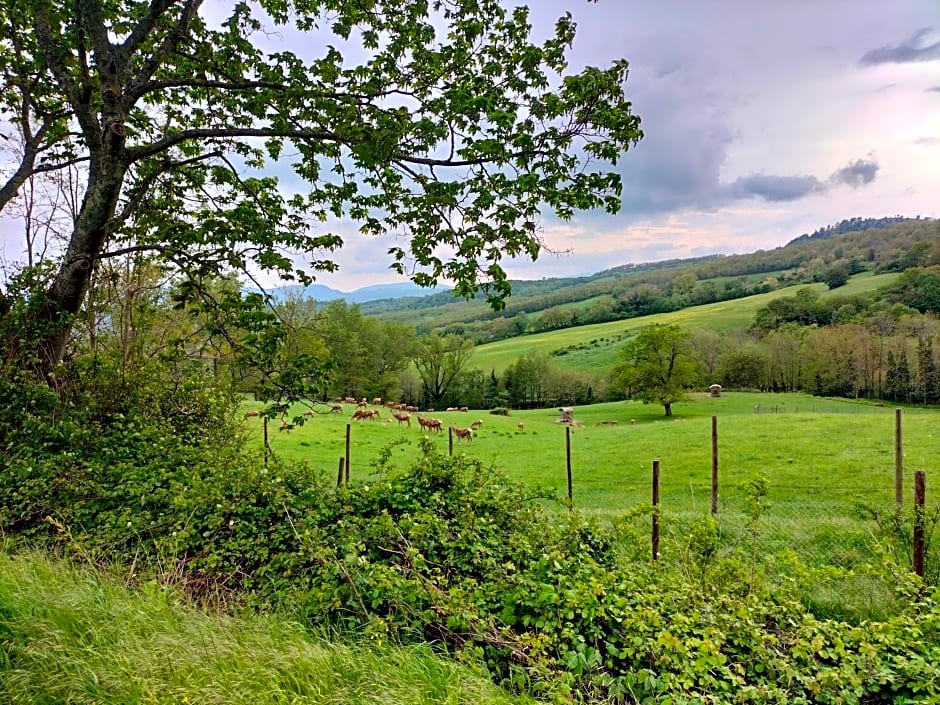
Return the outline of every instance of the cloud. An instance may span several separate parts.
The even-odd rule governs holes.
[[[762,174],[757,174],[740,177],[726,187],[726,191],[731,198],[743,198],[758,197],[770,202],[784,202],[793,201],[825,190],[826,186],[817,177],[810,175],[803,175],[785,176]]]
[[[917,139],[913,141],[913,144],[917,146],[928,147],[936,146],[940,145],[940,138],[936,137],[923,137]]]
[[[720,192],[726,200],[758,198],[771,203],[785,203],[824,193],[835,187],[846,186],[857,188],[870,184],[875,180],[879,167],[878,163],[872,158],[860,158],[835,171],[824,181],[814,175],[779,175],[756,173],[737,178],[733,182],[721,185]]]
[[[858,159],[839,169],[829,177],[829,183],[836,185],[845,185],[856,188],[872,183],[875,179],[880,165],[872,159]]]
[[[914,33],[910,38],[895,46],[883,46],[866,52],[859,61],[860,64],[870,66],[893,63],[927,62],[940,59],[940,41],[929,43],[923,43],[924,38],[931,32],[931,28],[924,28]]]
[[[925,90],[928,92],[933,92],[940,93],[940,85],[936,86],[934,86],[927,89]]]

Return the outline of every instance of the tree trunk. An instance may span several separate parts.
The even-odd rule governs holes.
[[[667,417],[671,417],[672,415],[671,402],[664,402],[665,416]]]
[[[72,328],[72,319],[80,310],[88,290],[97,260],[103,251],[111,231],[111,221],[116,209],[127,167],[122,157],[123,139],[114,151],[103,158],[92,168],[86,193],[66,254],[47,292],[47,301],[37,315],[38,322],[46,326],[47,331],[41,334],[38,347],[39,371],[47,375],[61,362]]]

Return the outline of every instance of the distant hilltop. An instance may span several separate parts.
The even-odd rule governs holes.
[[[913,218],[897,215],[892,217],[872,218],[864,218],[856,217],[843,220],[833,225],[829,225],[818,229],[810,234],[803,234],[790,241],[788,245],[811,240],[827,239],[839,234],[851,232],[857,232],[877,228],[882,228],[901,223],[932,219],[919,216]]]
[[[326,302],[343,299],[350,304],[354,304],[401,298],[427,296],[432,294],[450,291],[451,287],[440,286],[425,288],[410,282],[373,285],[356,289],[350,292],[344,292],[324,285],[314,284],[309,286],[295,285],[284,286],[268,289],[267,293],[273,297],[275,301],[281,302],[290,297],[298,297],[312,299],[318,302]]]

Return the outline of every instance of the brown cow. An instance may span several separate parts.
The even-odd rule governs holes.
[[[459,428],[455,425],[451,425],[450,429],[457,437],[458,444],[461,439],[466,439],[468,443],[472,443],[473,430],[470,428]]]
[[[418,420],[421,427],[429,430],[430,431],[442,432],[442,422],[438,419],[428,418],[418,415]]]
[[[475,431],[480,429],[483,425],[483,421],[481,420],[476,420],[471,424],[471,428]]]
[[[406,423],[410,428],[410,421],[411,415],[406,412],[395,411],[392,415],[398,422],[400,427],[401,423]]]
[[[260,416],[260,412],[256,410],[250,410],[246,412],[245,411],[244,418],[254,417],[258,417]]]
[[[331,407],[331,409],[330,413],[342,413],[343,409],[342,405],[336,404]]]

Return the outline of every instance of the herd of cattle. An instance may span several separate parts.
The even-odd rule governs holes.
[[[383,423],[390,424],[394,419],[399,425],[406,424],[410,428],[413,415],[417,419],[420,429],[429,433],[441,433],[443,429],[443,421],[439,419],[423,416],[415,406],[392,402],[385,402],[380,398],[374,398],[371,407],[383,407],[388,409],[392,416]],[[357,407],[351,418],[355,421],[369,420],[373,421],[381,418],[380,408],[371,408],[367,398],[340,397],[334,400],[329,413],[334,414],[344,413],[344,404],[354,405]],[[449,428],[458,441],[465,440],[471,444],[474,432],[479,430],[483,425],[483,420],[476,420],[468,427],[462,428],[453,423]],[[469,412],[468,407],[447,407],[446,412]],[[295,425],[283,420],[279,430],[292,430]],[[250,410],[244,413],[245,418],[260,416],[260,411]],[[572,419],[566,419],[568,425],[574,428],[579,428],[583,425]],[[602,421],[598,425],[618,424],[618,421]],[[315,415],[315,411],[307,410],[303,415],[309,417]],[[525,430],[524,423],[520,422],[516,425],[521,432]],[[631,420],[631,424],[636,424],[635,420]]]
[[[390,410],[393,418],[397,421],[399,425],[406,424],[411,427],[412,414],[415,414],[421,429],[430,432],[442,433],[443,425],[442,420],[423,416],[419,412],[418,408],[414,406],[392,402],[383,402],[380,397],[372,400],[372,406],[385,406]],[[342,413],[344,409],[343,404],[355,404],[357,408],[352,417],[353,421],[370,420],[380,419],[380,410],[376,408],[369,408],[369,404],[366,398],[358,399],[350,397],[337,398],[329,411],[334,414]],[[460,428],[455,425],[449,427],[458,440],[465,439],[468,443],[472,442],[473,432],[480,429],[484,423],[480,420],[476,420],[467,428]],[[449,407],[445,410],[449,412],[455,411],[466,412],[470,410],[466,407]],[[292,430],[295,426],[284,420],[279,430]],[[256,410],[251,410],[245,413],[245,418],[257,417],[261,414]],[[314,412],[309,410],[304,412],[304,416],[313,416]],[[390,418],[386,423],[392,423]],[[524,428],[520,422],[519,427]]]
[[[399,426],[406,424],[410,428],[413,413],[421,429],[431,433],[441,433],[443,429],[443,420],[422,416],[416,406],[393,402],[385,402],[384,406],[390,410],[392,418],[397,421]],[[365,398],[359,400],[347,397],[335,401],[350,404],[355,403],[358,407],[351,419],[355,421],[368,420],[375,420],[380,418],[380,410],[376,408],[369,408],[369,404]],[[465,439],[468,443],[472,442],[473,432],[482,427],[483,421],[477,420],[467,428],[461,428],[455,425],[449,427],[458,440]],[[453,411],[466,412],[470,410],[466,407],[448,407],[446,411]],[[342,413],[343,407],[339,404],[334,404],[331,413]],[[383,406],[383,399],[377,398],[372,401],[372,406]],[[386,423],[392,423],[390,418]]]

